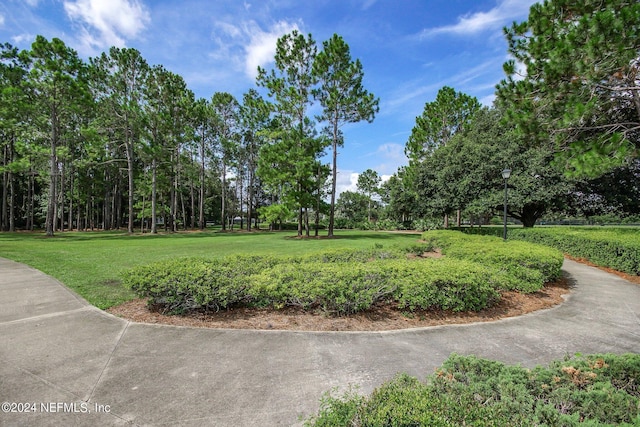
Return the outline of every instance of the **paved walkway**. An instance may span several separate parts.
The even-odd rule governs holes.
[[[365,394],[400,371],[423,378],[441,364],[450,353],[471,354],[530,367],[575,353],[640,352],[640,287],[594,268],[565,260],[564,271],[576,288],[560,307],[498,322],[378,333],[258,331],[198,329],[130,323],[92,307],[53,278],[22,264],[0,258],[0,402],[14,402],[12,409],[31,413],[0,413],[0,426],[46,425],[51,426],[165,425],[170,426],[291,426],[317,410],[322,393],[333,388],[356,383]]]

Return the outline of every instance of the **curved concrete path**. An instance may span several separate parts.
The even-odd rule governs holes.
[[[565,303],[556,308],[498,322],[378,333],[325,333],[199,329],[130,323],[94,308],[54,279],[30,267],[0,258],[0,402],[15,403],[11,409],[30,413],[0,412],[0,426],[136,425],[179,426],[285,426],[302,424],[300,419],[316,412],[323,392],[352,383],[366,393],[401,371],[424,379],[454,351],[532,367],[573,353],[640,352],[640,287],[603,271],[565,260],[564,271],[576,288]]]

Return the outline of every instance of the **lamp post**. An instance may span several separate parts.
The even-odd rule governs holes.
[[[511,173],[511,169],[504,169],[502,172],[502,176],[504,180],[504,223],[503,238],[506,242],[507,238],[507,181],[509,178]]]

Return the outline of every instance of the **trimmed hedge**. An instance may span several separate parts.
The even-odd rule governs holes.
[[[640,375],[640,355],[634,354],[614,355],[610,354],[581,356],[553,362],[547,367],[538,367],[533,370],[470,356],[452,355],[424,383],[403,373],[374,391],[370,396],[361,396],[350,391],[341,397],[324,396],[319,413],[305,421],[305,425],[318,427],[343,425],[374,426],[443,426],[466,425],[491,426],[535,425],[564,426],[587,425],[610,426],[617,425],[640,426],[640,385],[636,382]]]
[[[428,260],[414,261],[398,259],[385,261],[374,261],[363,263],[332,263],[308,262],[295,265],[287,264],[278,265],[250,278],[252,283],[250,292],[256,303],[262,306],[297,306],[307,309],[320,308],[324,311],[339,315],[350,314],[369,309],[379,301],[395,301],[399,308],[411,310],[437,308],[459,311],[477,311],[492,305],[500,297],[496,289],[502,285],[501,276],[478,264],[464,261],[442,260]]]
[[[197,309],[213,310],[217,311],[237,304],[250,302],[249,285],[245,278],[284,262],[297,262],[293,258],[261,256],[230,256],[221,261],[188,258],[169,260],[136,267],[123,273],[123,283],[135,292],[139,297],[148,298],[148,305],[162,307],[167,313],[178,314]]]
[[[485,258],[457,259],[453,256],[441,259],[423,259],[419,256],[433,247],[430,243],[417,243],[406,247],[386,249],[379,247],[366,250],[342,249],[295,257],[255,256],[236,256],[210,260],[189,258],[160,262],[135,268],[123,274],[123,283],[135,291],[138,296],[148,299],[148,304],[169,313],[178,314],[194,310],[219,310],[237,306],[281,308],[287,306],[296,306],[308,310],[319,310],[336,315],[347,315],[370,309],[379,302],[395,303],[402,310],[431,309],[435,308],[457,311],[478,311],[491,306],[499,299],[499,291],[504,289],[537,290],[549,274],[543,261],[536,264],[527,257],[520,253],[520,265],[511,260],[514,265],[507,269],[496,263],[506,256],[498,251],[491,256],[497,261],[487,262]],[[460,240],[447,240],[443,237],[436,241],[448,250],[457,254],[453,248],[464,243]]]
[[[505,289],[513,289],[525,292],[535,292],[542,288],[545,283],[553,281],[560,277],[563,260],[562,252],[540,245],[516,241],[504,241],[498,237],[488,236],[469,235],[453,231],[443,230],[427,231],[421,235],[428,245],[440,247],[443,254],[453,258],[475,261],[484,265],[490,265],[496,268],[505,276],[505,280],[510,283]]]
[[[575,257],[584,258],[598,265],[635,275],[640,275],[640,230],[631,228],[624,229],[604,228],[575,228],[539,228],[523,230],[511,230],[510,234],[513,238],[550,246],[558,249]]]
[[[586,259],[595,264],[635,275],[640,275],[640,229],[632,227],[617,228],[613,227],[546,227],[523,229],[508,229],[508,239],[515,239],[553,247],[574,257]],[[502,235],[502,229],[490,227],[482,228],[460,228],[459,230],[466,234],[497,235]]]

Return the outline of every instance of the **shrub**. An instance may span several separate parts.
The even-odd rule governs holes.
[[[395,302],[400,309],[416,310],[436,308],[458,311],[477,311],[489,307],[498,300],[500,289],[536,290],[553,271],[551,262],[535,250],[529,251],[529,259],[523,255],[514,256],[514,246],[489,253],[477,244],[464,240],[467,236],[457,233],[429,234],[430,242],[386,249],[380,246],[369,249],[342,249],[295,257],[259,256],[235,256],[212,260],[186,259],[159,262],[135,268],[124,274],[122,281],[141,297],[148,298],[149,304],[177,314],[196,309],[215,310],[225,309],[235,305],[271,307],[298,306],[308,310],[318,309],[336,315],[346,315],[370,309],[374,304],[382,301]],[[408,259],[407,254],[421,254],[432,249],[437,243],[450,257],[442,259]],[[521,246],[529,248],[533,245],[519,242]]]
[[[605,426],[622,425],[638,425],[640,421],[640,398],[635,380],[639,374],[640,354],[578,356],[530,370],[517,366],[508,366],[501,363],[471,356],[461,356],[453,354],[424,383],[403,373],[377,389],[369,396],[360,396],[351,392],[341,397],[324,396],[319,413],[306,421],[305,426],[349,425],[380,426],[431,425],[436,426],[467,425],[499,426],[510,425],[576,425],[580,424]]]
[[[399,258],[403,257],[405,250],[400,248],[386,249],[382,247],[374,247],[369,249],[352,249],[348,248],[328,250],[303,256],[301,259],[303,262],[316,261],[325,263],[348,262],[354,262],[361,263],[375,260]]]
[[[377,221],[375,224],[375,229],[378,230],[388,230],[392,231],[397,230],[403,230],[404,228],[403,223],[390,219],[384,219]]]
[[[442,219],[430,218],[425,218],[421,219],[414,220],[412,224],[412,228],[418,231],[422,232],[430,230],[435,230],[443,228],[443,224]]]
[[[261,305],[284,306],[297,306],[307,309],[319,308],[326,312],[339,315],[351,314],[371,308],[373,304],[384,299],[393,293],[395,286],[389,271],[377,263],[339,263],[305,262],[297,265],[280,264],[251,277],[252,283],[251,294]]]
[[[440,260],[427,259],[418,263],[406,262],[396,263],[387,267],[394,270],[393,274],[398,284],[396,299],[399,308],[408,310],[438,308],[456,311],[478,311],[490,306],[500,298],[497,289],[504,285],[499,275],[484,266],[469,261],[444,259]]]
[[[626,228],[616,228],[570,227],[560,226],[558,227],[551,227],[524,229],[509,229],[508,234],[509,238],[530,242],[552,247],[577,258],[584,258],[598,265],[611,268],[631,274],[640,275],[640,230],[634,227]],[[502,230],[494,227],[487,227],[483,228],[461,228],[460,230],[467,234],[476,234],[501,236]]]
[[[513,238],[550,246],[558,249],[575,257],[584,258],[598,265],[611,268],[635,275],[640,275],[640,231],[636,228],[603,228],[552,227],[544,228],[510,230],[510,236]]]
[[[560,277],[563,257],[559,251],[539,245],[517,241],[509,241],[505,242],[500,238],[489,236],[470,235],[448,230],[423,232],[423,239],[428,243],[441,249],[443,253],[450,257],[478,262],[484,265],[492,265],[505,275],[505,283],[509,283],[505,289],[514,289],[526,292],[534,292],[543,287],[544,283],[555,280]]]
[[[170,314],[178,314],[197,309],[218,310],[249,301],[247,277],[258,272],[283,262],[291,263],[297,261],[293,258],[260,256],[233,256],[222,259],[210,260],[188,258],[169,260],[136,267],[123,273],[123,283],[135,292],[139,297],[148,298],[148,305],[159,307]]]
[[[352,229],[356,228],[356,225],[353,220],[346,218],[340,217],[336,217],[334,220],[334,228],[337,229]]]

